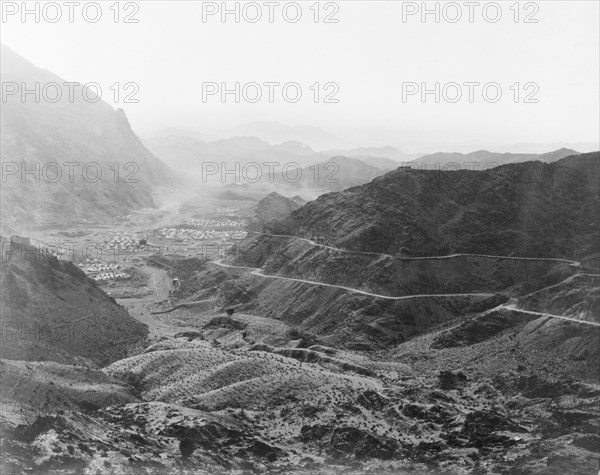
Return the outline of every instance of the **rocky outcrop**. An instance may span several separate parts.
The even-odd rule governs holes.
[[[399,448],[396,441],[383,437],[352,427],[343,426],[339,427],[322,425],[306,425],[301,428],[301,438],[304,443],[317,443],[334,458],[339,459],[348,459],[353,456],[357,459],[376,459],[389,460],[395,456]]]

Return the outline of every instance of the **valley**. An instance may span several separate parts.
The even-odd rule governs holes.
[[[542,153],[469,152],[408,153],[390,145],[351,146],[319,127],[294,127],[263,121],[208,133],[174,127],[186,116],[175,105],[155,109],[175,126],[140,138],[123,110],[103,101],[27,101],[13,94],[2,105],[2,197],[0,292],[0,468],[2,474],[130,475],[211,474],[551,475],[599,473],[600,454],[600,152],[581,153],[565,146]],[[2,82],[64,81],[2,45]],[[67,182],[18,174],[13,166],[40,172],[63,162],[93,165],[104,172],[104,180],[78,174]],[[253,181],[243,174],[256,163],[300,169],[298,180],[261,173]],[[143,50],[153,51],[168,38],[154,35]],[[106,171],[135,169],[136,182]],[[297,138],[314,136],[318,150]],[[184,62],[174,55],[168,70]]]
[[[584,472],[598,463],[593,451],[600,387],[597,383],[599,275],[574,252],[563,256],[522,256],[456,252],[452,254],[421,256],[342,248],[318,234],[299,236],[252,230],[244,239],[223,241],[220,235],[165,235],[160,229],[181,229],[181,225],[235,229],[238,218],[251,224],[253,206],[218,199],[211,202],[187,194],[116,228],[105,225],[38,231],[32,241],[43,243],[67,234],[77,262],[84,256],[76,251],[97,242],[113,263],[138,276],[136,285],[126,279],[97,283],[115,297],[114,303],[145,328],[142,338],[127,344],[128,354],[100,367],[88,362],[87,369],[51,355],[48,362],[5,359],[2,364],[6,468],[76,471],[84,467],[116,466],[147,473],[247,470],[252,471],[276,470],[323,473],[376,471],[380,473],[515,473],[548,473],[569,463]],[[21,384],[36,384],[36,398],[23,401],[18,389]],[[288,218],[261,221],[275,229]],[[36,257],[53,260],[38,247]],[[592,424],[574,429],[574,420]],[[573,299],[575,289],[587,297]],[[63,252],[56,261],[70,257]],[[64,450],[70,455],[55,457]]]

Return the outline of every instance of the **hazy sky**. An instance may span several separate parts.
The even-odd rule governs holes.
[[[51,70],[67,80],[100,83],[106,102],[115,102],[107,89],[111,84],[133,82],[139,85],[138,104],[115,104],[124,108],[135,130],[143,134],[171,126],[209,132],[256,120],[279,121],[289,125],[317,125],[356,144],[369,145],[391,144],[410,149],[472,149],[512,143],[599,142],[599,1],[561,1],[521,2],[517,9],[512,1],[498,1],[502,18],[492,24],[498,10],[491,2],[475,2],[471,24],[467,2],[425,2],[431,10],[440,4],[440,22],[436,24],[434,16],[408,15],[413,7],[420,8],[422,2],[367,1],[320,2],[318,24],[314,20],[314,1],[300,2],[302,17],[294,24],[295,7],[286,1],[274,7],[274,23],[269,22],[269,6],[259,1],[247,7],[238,24],[230,14],[223,23],[219,14],[203,18],[203,9],[220,8],[222,2],[160,1],[121,2],[119,22],[114,23],[113,1],[101,2],[102,16],[96,24],[84,20],[80,7],[74,7],[74,23],[68,22],[68,7],[57,1],[64,17],[50,24],[56,10],[49,6],[38,24],[32,14],[23,21],[19,14],[2,17],[1,41],[37,65]],[[235,102],[232,94],[224,104],[218,94],[202,99],[203,82],[235,84],[260,83],[264,98],[255,103]],[[448,85],[438,104],[431,93],[424,104],[419,93],[403,98],[403,83],[427,83],[429,87],[455,82],[461,85],[462,98],[454,103],[458,89]],[[297,83],[303,91],[298,103],[286,103],[279,86],[275,88],[274,103],[269,103],[266,82]],[[502,98],[494,104],[483,98],[482,85],[493,82],[501,86]],[[323,103],[325,82],[338,84],[337,103]],[[474,103],[469,102],[467,82],[479,82],[482,86],[474,86]],[[313,83],[321,84],[319,103],[314,103]],[[137,23],[123,23],[124,17],[133,10]],[[263,16],[257,23],[249,23],[259,7]],[[493,101],[498,86],[491,86],[486,97]],[[256,89],[247,87],[247,97],[254,98]],[[327,13],[338,23],[323,23]],[[518,103],[515,103],[515,83],[519,83]],[[6,13],[6,3],[20,6],[22,2],[3,2]],[[461,20],[451,23],[460,10]],[[526,96],[539,102],[524,103]],[[282,16],[286,5],[289,22]],[[539,22],[525,24],[525,18]],[[94,9],[86,10],[91,19]]]

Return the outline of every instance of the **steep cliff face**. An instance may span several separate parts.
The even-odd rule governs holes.
[[[365,185],[321,196],[295,212],[283,222],[277,224],[277,229],[286,233],[317,239],[345,249],[417,256],[428,256],[456,252],[538,257],[582,257],[599,251],[598,234],[600,223],[599,175],[600,152],[565,158],[549,165],[536,162],[506,165],[482,172],[462,171],[427,171],[402,168],[388,173]]]
[[[172,185],[177,181],[173,172],[143,146],[132,130],[123,110],[115,110],[103,100],[96,101],[93,92],[89,92],[90,101],[84,98],[81,84],[71,97],[63,79],[46,70],[38,68],[2,44],[1,65],[1,78],[3,82],[16,84],[19,89],[15,95],[8,95],[2,106],[1,128],[3,172],[2,195],[2,224],[4,229],[20,231],[36,224],[67,224],[85,219],[89,221],[117,218],[128,214],[131,210],[154,206],[152,191],[155,187]],[[60,85],[61,97],[55,102],[44,98],[55,98],[57,87],[43,89],[49,84]],[[40,93],[22,96],[21,91],[24,87],[34,90],[37,83]],[[104,90],[104,98],[111,92]]]

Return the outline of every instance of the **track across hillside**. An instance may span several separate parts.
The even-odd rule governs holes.
[[[537,315],[541,317],[545,317],[559,319],[588,325],[596,327],[600,327],[600,323],[581,320],[570,317],[560,316],[552,314],[521,309],[517,307],[513,303],[508,305],[501,305],[500,307],[522,313]]]
[[[319,244],[312,240],[296,236],[288,235],[271,234],[258,232],[253,233],[266,236],[291,238],[304,241],[314,246],[320,247],[344,253],[348,253],[360,255],[373,255],[385,257],[393,259],[404,260],[437,260],[454,258],[459,257],[478,257],[502,259],[533,261],[543,261],[562,262],[577,267],[581,267],[581,262],[560,258],[537,258],[493,255],[460,253],[441,256],[408,257],[394,256],[389,254],[372,252],[354,251],[337,248],[327,245]]]
[[[452,297],[470,296],[491,297],[497,294],[491,293],[467,293],[445,294],[420,294],[404,296],[390,296],[372,293],[357,289],[334,284],[280,276],[266,275],[264,274],[262,269],[250,267],[234,266],[222,263],[220,259],[211,263],[222,267],[249,270],[251,275],[265,278],[269,278],[303,283],[311,285],[335,288],[373,297],[378,298],[392,300],[405,300],[419,298]]]
[[[220,259],[210,263],[226,268],[231,268],[249,271],[250,275],[266,278],[276,279],[327,287],[336,288],[350,292],[382,299],[393,300],[404,300],[420,298],[447,298],[467,296],[472,297],[491,297],[497,294],[489,293],[466,293],[444,294],[419,294],[403,296],[390,296],[372,293],[357,289],[339,285],[281,276],[265,275],[261,268],[248,267],[225,264]],[[393,256],[387,254],[352,251],[340,249],[330,246],[319,244],[309,239],[288,235],[279,235],[255,232],[255,234],[276,237],[292,238],[302,240],[314,246],[322,247],[340,252],[368,255],[375,255],[404,260],[424,260],[445,259],[466,256],[518,260],[563,262],[575,267],[581,267],[581,262],[560,258],[535,258],[473,254],[456,254],[441,256],[413,257],[409,258]],[[568,317],[519,309],[513,304],[496,307],[551,318],[559,319],[596,327],[600,327],[600,323],[586,321]],[[596,276],[596,274],[580,274],[585,275]]]

